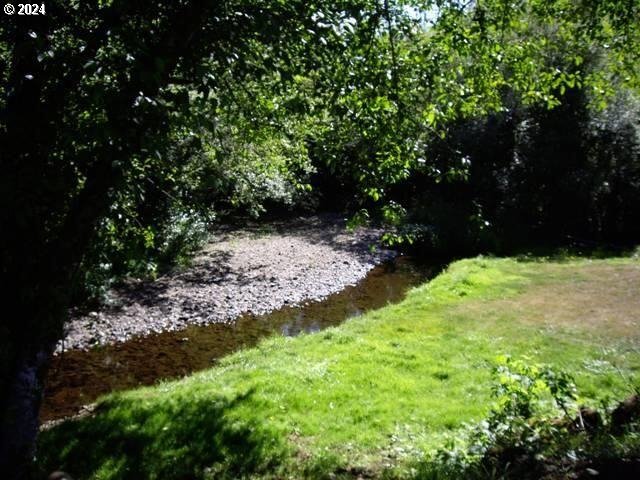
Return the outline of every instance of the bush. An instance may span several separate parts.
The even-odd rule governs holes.
[[[602,478],[616,478],[607,475],[625,472],[620,478],[638,478],[624,475],[640,473],[640,415],[628,416],[622,426],[611,418],[615,417],[611,410],[602,415],[597,410],[578,406],[576,386],[569,375],[543,366],[502,356],[494,370],[496,381],[493,393],[495,402],[487,418],[475,425],[469,426],[458,436],[449,439],[445,446],[429,454],[418,470],[418,479],[499,479],[581,478],[584,473],[602,473]]]

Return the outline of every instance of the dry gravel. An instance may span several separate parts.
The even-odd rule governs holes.
[[[376,245],[381,235],[381,230],[360,228],[353,232],[346,232],[343,218],[333,215],[326,215],[283,222],[248,226],[242,229],[222,231],[215,234],[210,242],[196,257],[190,268],[164,276],[153,282],[135,284],[110,292],[108,306],[101,311],[73,317],[68,325],[65,339],[57,349],[83,349],[95,346],[125,341],[134,337],[165,331],[180,330],[191,324],[205,324],[217,322],[232,322],[243,313],[264,314],[281,307],[321,299],[359,281],[376,265],[395,256],[392,251],[371,247]]]

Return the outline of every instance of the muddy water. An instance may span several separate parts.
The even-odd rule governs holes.
[[[286,307],[263,316],[245,315],[232,324],[214,324],[207,326],[194,326],[178,332],[169,332],[132,340],[128,342],[86,351],[71,350],[55,358],[49,376],[41,417],[45,421],[75,414],[86,404],[93,402],[98,396],[113,391],[151,384],[161,379],[177,378],[214,365],[218,359],[237,350],[255,345],[262,338],[275,334],[293,336],[303,332],[314,332],[341,323],[346,319],[400,300],[409,288],[431,277],[435,272],[435,268],[418,265],[406,257],[402,257],[374,269],[362,281],[320,301],[297,306]]]

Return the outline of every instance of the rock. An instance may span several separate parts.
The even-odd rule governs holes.
[[[182,329],[191,324],[202,325],[216,322],[229,323],[247,311],[262,314],[289,305],[312,300],[319,300],[361,280],[373,266],[394,256],[393,252],[381,250],[372,253],[368,247],[379,238],[382,232],[370,229],[361,229],[355,232],[345,232],[345,221],[336,215],[323,215],[280,225],[269,233],[257,235],[250,228],[218,236],[194,259],[193,266],[179,273],[166,275],[155,282],[131,282],[128,286],[108,292],[110,302],[99,312],[92,312],[84,317],[73,313],[66,336],[66,342],[58,344],[57,351],[123,341],[161,331]]]
[[[570,430],[577,431],[581,431],[583,430],[590,433],[595,432],[603,426],[603,421],[601,415],[597,410],[589,407],[581,406],[578,414],[571,424]]]
[[[621,433],[624,429],[625,426],[640,419],[640,398],[638,393],[627,398],[616,407],[611,414],[611,429],[616,433]]]

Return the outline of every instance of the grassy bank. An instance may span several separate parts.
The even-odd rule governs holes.
[[[254,478],[411,475],[410,464],[466,423],[485,417],[490,405],[490,371],[496,356],[505,354],[555,366],[573,374],[586,404],[627,395],[637,380],[640,361],[639,311],[640,263],[633,259],[585,260],[554,262],[480,258],[456,262],[436,279],[410,292],[403,302],[351,320],[337,328],[295,338],[272,338],[254,348],[227,357],[216,367],[182,380],[107,397],[93,416],[63,424],[42,434],[39,463],[45,471],[61,468],[80,478]]]

